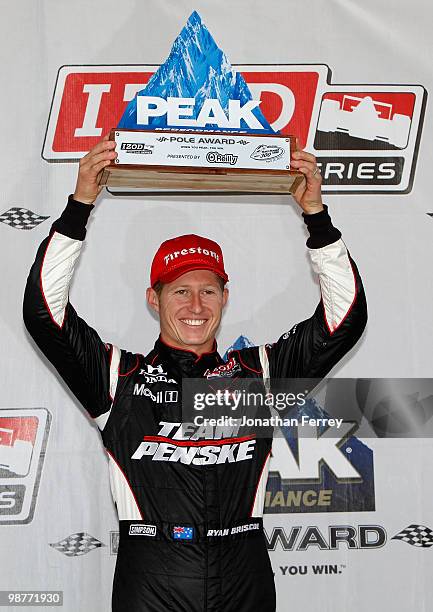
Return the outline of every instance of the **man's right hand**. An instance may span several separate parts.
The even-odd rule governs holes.
[[[108,134],[79,161],[79,169],[76,186],[73,196],[74,200],[90,205],[94,202],[103,188],[99,183],[104,168],[109,165],[117,155],[115,151],[116,143],[110,139]]]

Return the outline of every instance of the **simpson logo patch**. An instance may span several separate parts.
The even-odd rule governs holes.
[[[129,535],[134,536],[141,536],[154,537],[156,534],[156,525],[136,524],[131,524],[129,528]]]

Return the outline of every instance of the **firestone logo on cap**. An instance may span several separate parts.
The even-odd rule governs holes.
[[[158,281],[164,283],[173,281],[180,276],[190,271],[202,269],[210,270],[222,278],[227,283],[228,277],[225,271],[222,251],[220,246],[215,242],[209,239],[196,235],[192,234],[177,237],[166,241],[162,243],[154,257],[152,264],[150,281],[152,288]]]
[[[179,256],[186,256],[194,254],[202,254],[206,256],[210,256],[215,258],[219,262],[219,256],[216,252],[211,250],[205,249],[199,246],[196,247],[184,248],[180,251],[175,251],[164,256],[164,261],[167,266],[171,260],[172,261]]]

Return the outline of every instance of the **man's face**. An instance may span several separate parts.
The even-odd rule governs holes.
[[[159,296],[153,288],[147,289],[147,300],[152,309],[158,312],[160,320],[161,338],[167,343],[183,349],[191,350],[199,354],[212,350],[215,334],[221,321],[222,311],[228,299],[228,292],[227,288],[222,289],[219,278],[215,273],[208,270],[194,270],[184,274],[171,283],[165,283]]]

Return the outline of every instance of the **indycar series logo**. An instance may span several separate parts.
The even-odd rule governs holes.
[[[44,459],[51,418],[50,413],[43,407],[33,409],[0,409],[0,524],[18,524],[31,522],[34,512]]]
[[[267,119],[272,129],[286,135],[293,134],[299,138],[300,145],[316,155],[323,177],[323,191],[330,193],[408,193],[412,190],[427,95],[422,85],[377,84],[337,85],[332,83],[331,69],[324,64],[307,65],[281,65],[235,66],[244,78],[262,115]],[[109,129],[117,126],[127,106],[146,85],[159,66],[63,66],[58,70],[42,153],[43,158],[48,161],[67,161],[80,159]],[[228,120],[223,111],[215,113],[217,100],[206,100],[214,126]],[[140,104],[147,104],[148,112],[167,113],[167,123],[170,118],[168,103],[162,99],[151,107],[145,99]],[[231,109],[250,121],[253,112],[233,105]],[[273,159],[276,152],[260,151],[260,155]]]

